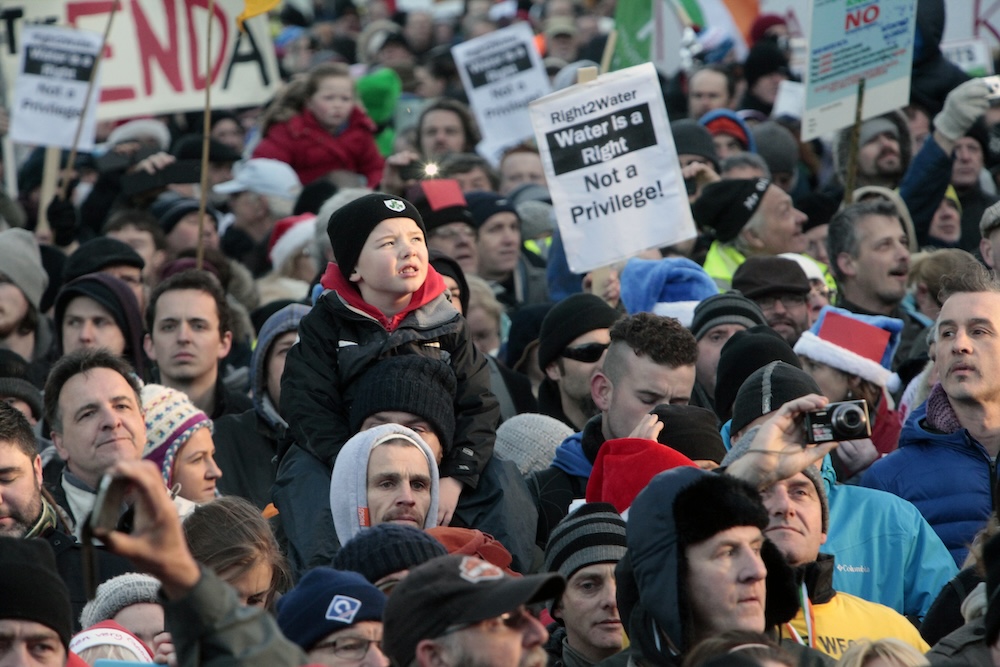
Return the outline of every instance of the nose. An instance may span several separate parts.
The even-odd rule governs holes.
[[[766,578],[767,572],[766,567],[759,553],[749,552],[742,574],[745,582],[751,582],[760,581]]]
[[[801,231],[802,227],[808,220],[808,216],[803,212],[797,209],[793,209],[795,220],[797,225],[798,231]]]
[[[191,336],[191,330],[189,326],[186,322],[181,322],[177,327],[177,338],[178,342],[185,342],[190,340]]]
[[[782,300],[776,297],[773,304],[772,309],[775,314],[783,314],[787,313],[787,311]]]
[[[969,344],[969,338],[963,329],[959,328],[954,334],[952,341],[952,348],[955,353],[967,353],[971,351],[971,347]]]
[[[217,479],[221,478],[223,474],[213,456],[209,456],[208,458],[205,478],[210,480],[213,479]]]
[[[399,493],[396,500],[396,505],[404,505],[413,506],[416,504],[414,495],[412,489],[408,483],[400,484]]]
[[[80,342],[85,343],[93,342],[95,335],[95,329],[94,324],[88,321],[83,323],[80,329],[79,335],[78,337]]]
[[[526,648],[532,648],[543,645],[547,642],[549,635],[544,625],[534,617],[529,614],[523,632],[522,645]]]
[[[379,647],[373,644],[371,645],[369,650],[361,664],[365,667],[389,667],[390,662],[386,656]]]
[[[617,599],[616,595],[617,591],[616,581],[612,578],[607,583],[607,584],[604,588],[604,598],[602,601],[602,607],[606,609],[611,609],[617,607]]]
[[[117,428],[121,423],[121,417],[119,413],[109,406],[105,405],[100,409],[101,413],[101,427],[110,430]]]
[[[770,513],[775,516],[785,516],[793,514],[794,512],[788,496],[787,490],[780,485],[775,485],[768,494],[767,502],[765,504]]]

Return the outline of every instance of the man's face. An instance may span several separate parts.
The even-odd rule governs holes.
[[[767,189],[761,202],[759,211],[764,218],[764,222],[757,232],[757,250],[763,254],[778,254],[786,252],[801,253],[805,251],[807,243],[801,229],[807,218],[802,212],[795,209],[788,194],[772,183]]]
[[[727,107],[730,101],[728,93],[727,80],[724,74],[710,70],[702,70],[694,74],[689,81],[688,94],[689,117],[696,120],[709,111]]]
[[[898,139],[891,132],[882,132],[858,149],[858,170],[860,175],[871,178],[885,178],[902,176],[902,157]]]
[[[455,632],[448,636],[449,640],[438,653],[440,667],[546,667],[549,658],[543,646],[548,639],[548,633],[543,624],[522,607],[502,617],[492,618]]]
[[[486,172],[480,167],[475,167],[469,171],[464,173],[456,173],[451,176],[459,183],[459,186],[463,193],[475,191],[487,191],[492,192],[494,189]]]
[[[479,275],[487,279],[503,279],[512,272],[517,265],[521,241],[520,222],[516,214],[509,212],[502,212],[495,214],[486,220],[479,230],[478,237]]]
[[[553,611],[553,617],[563,620],[570,646],[590,659],[599,661],[621,650],[623,645],[622,623],[618,611],[616,595],[615,563],[605,563],[587,566],[574,573],[568,580],[566,588],[558,605]]]
[[[776,72],[761,77],[755,82],[752,88],[752,93],[765,103],[772,104],[775,102],[781,82],[789,79],[786,74],[780,72]]]
[[[912,155],[917,155],[922,147],[927,137],[930,133],[931,124],[927,114],[919,110],[915,110],[912,117],[908,117],[908,124],[911,140]]]
[[[77,296],[67,305],[62,322],[61,334],[64,353],[69,354],[81,349],[106,348],[119,357],[125,352],[126,342],[124,336],[110,311],[93,299],[85,296]]]
[[[390,663],[379,647],[383,636],[383,623],[379,621],[362,621],[342,629],[336,630],[319,639],[307,653],[310,664],[332,667],[382,667]]]
[[[936,210],[929,227],[929,236],[950,243],[958,243],[961,237],[961,219],[955,201],[944,197]]]
[[[743,152],[743,148],[738,139],[729,134],[721,133],[713,136],[713,143],[715,147],[715,151],[717,156],[720,161],[738,153]]]
[[[62,667],[66,664],[67,656],[66,650],[57,633],[49,627],[33,621],[0,619],[0,664],[4,667]]]
[[[722,324],[711,328],[698,341],[698,359],[696,365],[696,377],[698,382],[710,395],[714,394],[716,383],[716,375],[721,349],[729,339],[736,333],[747,328],[740,324]]]
[[[810,327],[810,311],[807,295],[784,292],[776,292],[763,296],[755,297],[754,301],[759,305],[764,314],[769,326],[779,334],[793,347],[803,332]]]
[[[766,579],[767,572],[760,553],[765,538],[759,528],[752,526],[737,526],[721,532],[702,542],[686,547],[688,599],[691,603],[694,617],[696,638],[701,638],[731,630],[763,631],[765,627]]]
[[[445,154],[463,152],[465,148],[465,134],[461,120],[457,113],[449,110],[440,109],[427,112],[423,117],[423,121],[419,128],[419,142],[425,157],[429,159],[441,159]]]
[[[30,306],[22,291],[0,272],[0,339],[7,338],[19,327],[26,316]]]
[[[606,439],[627,437],[652,408],[660,404],[688,405],[696,376],[695,365],[672,368],[655,362],[647,356],[637,356],[629,349],[625,349],[621,376],[615,384],[601,370],[594,375],[595,401],[604,415],[603,426]]]
[[[0,441],[0,536],[20,538],[26,534],[38,519],[42,511],[41,489],[42,477],[40,456],[35,456],[33,460],[12,443]]]
[[[868,215],[857,223],[858,245],[858,255],[855,259],[844,253],[836,258],[843,272],[854,286],[854,290],[887,306],[894,306],[900,302],[905,294],[910,258],[907,236],[898,218],[879,215]]]
[[[52,439],[59,455],[67,464],[68,469],[93,488],[97,486],[100,477],[109,467],[122,460],[131,461],[140,460],[146,440],[146,430],[142,411],[133,388],[123,376],[110,368],[95,368],[71,377],[63,386],[58,398],[58,408],[61,428],[52,432]]]
[[[127,225],[118,230],[108,232],[106,236],[127,243],[145,262],[145,277],[148,281],[158,274],[159,268],[162,263],[162,251],[157,250],[153,234],[131,225]]]
[[[1000,226],[988,231],[987,236],[980,240],[980,252],[985,264],[990,268],[996,270],[1000,264]]]
[[[769,524],[764,533],[779,549],[791,565],[795,566],[814,561],[819,553],[820,546],[825,543],[827,535],[822,528],[822,508],[821,501],[815,486],[801,471],[790,478],[780,481],[762,492],[762,498],[769,515]]]
[[[584,413],[592,416],[597,410],[591,395],[591,380],[595,372],[600,369],[605,357],[605,349],[594,362],[580,361],[561,356],[545,369],[546,376],[558,384],[560,393],[563,399],[577,405]],[[572,340],[566,347],[571,350],[570,354],[586,345],[600,344],[607,345],[610,341],[609,330],[605,328],[588,332]]]
[[[829,266],[829,259],[826,246],[826,241],[828,234],[829,224],[823,224],[812,228],[802,234],[806,237],[806,243],[805,254],[818,261]]]
[[[231,332],[220,333],[216,302],[210,294],[196,289],[182,289],[163,292],[156,303],[153,330],[145,337],[145,352],[157,365],[162,376],[167,380],[187,383],[217,374],[218,361],[227,355],[231,346]]]
[[[431,475],[426,457],[420,449],[403,441],[390,441],[374,448],[369,457],[367,472],[367,499],[371,526],[387,523],[398,523],[423,529],[431,499]]]
[[[949,297],[943,305],[938,320],[938,341],[936,345],[935,367],[942,386],[951,401],[971,405],[1000,401],[1000,293],[958,293]]]
[[[546,186],[544,171],[540,156],[533,152],[516,152],[505,157],[500,164],[500,194],[508,194],[518,186],[528,183]]]
[[[956,141],[954,152],[955,158],[953,165],[951,184],[956,188],[960,190],[972,188],[978,181],[979,176],[984,164],[984,158],[981,145],[974,139],[967,137],[963,137]]]
[[[267,352],[266,365],[266,386],[267,392],[274,406],[278,406],[280,402],[281,378],[283,372],[288,351],[292,346],[297,338],[297,330],[292,330],[284,333],[275,338]]]
[[[181,219],[165,238],[168,251],[173,257],[185,250],[196,247],[198,243],[198,229],[199,225],[197,212],[192,212]],[[204,228],[202,232],[202,237],[206,248],[218,249],[219,243],[216,219],[207,212],[204,217]]]
[[[360,432],[385,424],[398,424],[406,427],[418,433],[434,454],[437,463],[439,464],[443,455],[443,446],[432,426],[426,419],[412,413],[400,411],[380,411],[369,416],[361,423]]]
[[[436,250],[454,259],[460,266],[465,274],[477,274],[479,265],[479,258],[475,228],[464,222],[455,222],[442,225],[428,232],[427,244],[430,249]]]
[[[123,282],[128,286],[135,296],[138,304],[140,313],[144,312],[145,300],[145,289],[143,279],[143,270],[130,265],[118,265],[114,266],[104,267],[100,272],[117,278]]]
[[[214,458],[215,448],[211,431],[207,428],[198,428],[178,452],[175,461],[172,482],[181,484],[181,497],[197,503],[209,502],[216,497],[217,480],[223,475]]]

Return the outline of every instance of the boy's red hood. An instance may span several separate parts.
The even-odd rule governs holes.
[[[343,298],[347,305],[370,316],[384,326],[387,331],[393,331],[405,317],[409,313],[429,303],[445,291],[446,287],[442,277],[431,265],[427,265],[427,275],[424,282],[411,296],[410,302],[401,312],[390,318],[377,308],[363,299],[357,287],[342,275],[337,264],[330,262],[327,266],[320,282],[324,289],[334,290]]]

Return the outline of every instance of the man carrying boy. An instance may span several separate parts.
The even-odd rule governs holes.
[[[298,342],[289,350],[282,382],[281,409],[296,443],[332,469],[335,458],[352,433],[347,419],[356,380],[378,359],[401,354],[417,354],[448,361],[457,378],[455,444],[442,460],[438,524],[449,524],[463,486],[476,487],[480,473],[492,454],[499,407],[489,388],[489,374],[484,357],[474,348],[464,322],[448,299],[442,277],[429,265],[423,221],[413,204],[385,193],[372,193],[341,208],[331,217],[328,229],[337,264],[329,264],[321,282],[325,290],[310,313],[300,322]]]

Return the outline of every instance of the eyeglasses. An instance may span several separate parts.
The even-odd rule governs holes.
[[[502,626],[515,631],[520,631],[530,624],[534,618],[528,610],[522,606],[510,612],[507,612],[499,616],[479,621],[467,623],[455,624],[446,628],[439,636],[441,637],[473,627],[483,625],[489,631],[494,631]]]
[[[332,652],[337,657],[346,660],[361,660],[367,655],[373,643],[381,649],[381,639],[372,640],[360,637],[342,637],[332,641],[319,644],[313,647],[312,651]]]
[[[565,358],[584,363],[593,363],[597,362],[608,348],[610,343],[589,343],[578,346],[565,348],[560,355]]]
[[[451,241],[461,238],[467,240],[475,240],[476,236],[476,230],[466,225],[462,225],[448,228],[439,227],[430,232],[430,236],[434,238]]]
[[[795,294],[780,294],[758,297],[754,299],[761,309],[766,311],[772,309],[776,303],[780,301],[785,308],[798,307],[804,306],[807,302],[807,295]]]

